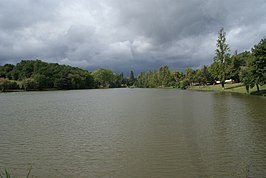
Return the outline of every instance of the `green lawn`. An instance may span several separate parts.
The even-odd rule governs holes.
[[[194,86],[187,88],[190,90],[207,91],[214,91],[229,92],[240,93],[247,94],[245,86],[241,83],[236,83],[234,84],[225,84],[225,89],[223,90],[220,84],[215,85],[201,86]],[[258,94],[256,91],[256,87],[254,87],[251,89],[250,90],[250,94],[253,95],[257,95],[266,96],[266,85],[262,85],[264,86],[260,86],[260,91]]]

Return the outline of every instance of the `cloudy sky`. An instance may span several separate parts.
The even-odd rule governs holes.
[[[116,72],[126,72],[130,70],[138,72],[145,69],[155,69],[166,64],[172,69],[182,70],[187,67],[198,68],[211,63],[213,59],[218,30],[223,26],[227,34],[227,41],[230,46],[231,52],[248,50],[262,38],[266,36],[266,0],[258,0],[254,1],[248,0],[179,0],[0,0],[0,65],[7,63],[16,63],[23,59],[41,59],[48,62],[55,62],[79,67],[90,70],[97,68],[109,68]]]

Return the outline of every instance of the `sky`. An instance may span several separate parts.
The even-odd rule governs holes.
[[[214,57],[218,32],[222,26],[226,32],[226,38],[232,54],[236,51],[241,52],[250,49],[266,36],[266,0],[189,0],[88,0],[0,0],[0,65],[8,63],[15,64],[24,59],[39,59],[48,62],[70,65],[91,71],[97,68],[107,68],[117,72],[129,73],[130,69],[137,73],[143,70],[154,69],[167,65],[172,70],[183,70],[187,67],[197,69],[210,64]]]

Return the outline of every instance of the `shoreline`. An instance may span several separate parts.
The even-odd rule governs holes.
[[[250,93],[247,93],[245,87],[242,83],[237,83],[233,84],[225,84],[225,89],[223,90],[220,85],[216,85],[196,86],[191,86],[186,89],[187,90],[192,91],[211,92],[232,93],[236,93],[249,96],[261,96],[266,97],[266,85],[260,86],[260,91],[259,93],[257,92],[255,87],[254,86],[251,90],[250,88]],[[48,88],[44,88],[46,89],[38,90],[28,90],[26,91],[22,89],[13,89],[4,91],[0,91],[0,93],[4,93],[21,92],[36,92],[55,91],[61,91],[80,90],[100,89],[115,89],[113,88],[98,88],[70,89],[64,89]],[[177,89],[179,88],[171,87],[157,87],[153,89]],[[127,88],[132,89],[137,88],[139,87],[120,87],[123,88]],[[148,89],[152,89],[150,88],[145,88]]]
[[[225,84],[225,88],[224,91],[221,87],[221,85],[216,85],[198,86],[192,86],[188,88],[187,89],[187,90],[194,91],[214,92],[220,92],[231,93],[235,93],[252,96],[262,96],[266,97],[266,85],[260,86],[260,90],[259,94],[256,90],[256,87],[252,87],[254,88],[250,89],[250,93],[247,93],[247,92],[244,85],[241,83],[237,83],[233,84]]]

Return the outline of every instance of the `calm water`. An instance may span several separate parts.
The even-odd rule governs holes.
[[[212,176],[216,178],[230,178],[245,173],[245,168],[249,166],[251,176],[255,178],[266,178],[266,98],[260,97],[215,93],[184,91],[172,89],[109,89],[107,90],[90,90],[38,92],[0,93],[0,170],[9,169],[12,175],[21,177],[26,175],[31,164],[32,168],[32,177],[71,177],[76,178],[87,177],[144,178],[157,177],[166,178],[170,177],[181,178],[207,178]]]

